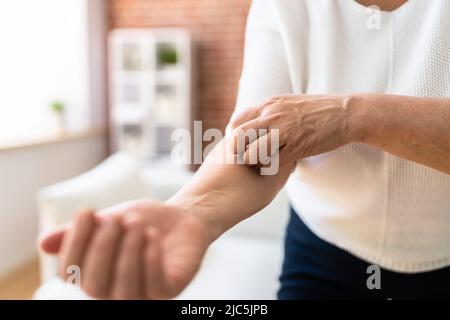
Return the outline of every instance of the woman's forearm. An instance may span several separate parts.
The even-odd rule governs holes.
[[[343,127],[348,127],[353,141],[368,144],[393,154],[450,174],[450,99],[431,99],[379,94],[359,94],[350,96],[348,104],[349,122]],[[265,207],[276,195],[285,183],[294,166],[293,160],[281,167],[276,175],[261,175],[256,168],[238,164],[223,164],[223,152],[229,156],[236,156],[227,146],[226,138],[216,147],[188,185],[167,202],[184,207],[187,211],[197,215],[210,226],[213,239],[241,221]],[[328,107],[330,99],[324,99]]]
[[[395,155],[450,174],[450,99],[420,98],[403,96],[376,94],[363,94],[354,96],[355,111],[352,117],[353,126],[357,129],[357,140],[361,142],[378,148]]]
[[[284,185],[293,169],[294,163],[280,167],[276,175],[261,175],[259,169],[240,164],[223,163],[223,153],[228,157],[235,157],[232,148],[226,147],[226,138],[218,144],[192,179],[184,188],[168,201],[168,203],[184,207],[188,211],[201,217],[211,229],[212,240],[216,238],[233,226],[257,212],[269,204]]]

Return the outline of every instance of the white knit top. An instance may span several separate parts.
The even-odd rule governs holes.
[[[426,97],[450,97],[450,0],[410,0],[395,11],[377,13],[351,0],[254,0],[248,20],[244,64],[236,112],[259,103],[270,96],[289,93],[338,93],[377,92]],[[350,144],[331,152],[302,160],[288,182],[287,189],[292,205],[315,234],[365,260],[391,270],[402,272],[417,272],[431,270],[450,265],[450,175],[392,155],[362,144]]]

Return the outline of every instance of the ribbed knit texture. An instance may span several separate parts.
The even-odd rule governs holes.
[[[270,96],[288,93],[338,93],[377,92],[426,97],[450,97],[450,0],[410,0],[394,12],[381,12],[380,30],[366,27],[370,14],[367,9],[353,0],[254,0],[247,25],[245,58],[236,112],[259,103]],[[332,152],[302,160],[288,183],[287,189],[293,206],[308,226],[320,237],[368,261],[394,271],[407,272],[427,271],[450,265],[450,176],[440,172],[361,144],[350,144]]]

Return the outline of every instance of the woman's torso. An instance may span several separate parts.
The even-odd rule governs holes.
[[[367,260],[392,270],[408,272],[431,270],[450,264],[450,176],[443,173],[361,144],[351,144],[329,153],[302,160],[288,184],[288,192],[294,207],[301,215],[307,225],[319,236]],[[426,97],[450,97],[450,0],[411,0],[393,12],[378,12],[366,8],[353,0],[323,0],[283,1],[271,0],[286,51],[293,91],[297,93],[338,93],[377,92]]]

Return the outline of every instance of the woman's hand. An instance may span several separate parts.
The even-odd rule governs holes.
[[[238,223],[248,218],[266,206],[276,195],[284,185],[290,174],[292,167],[284,166],[277,175],[261,176],[245,165],[221,164],[222,155],[227,152],[226,144],[223,140],[216,146],[217,150],[209,154],[207,158],[218,156],[217,161],[213,159],[204,163],[187,185],[164,204],[148,200],[128,202],[97,213],[88,210],[79,214],[71,224],[57,231],[53,231],[41,237],[40,246],[45,252],[60,255],[60,274],[65,279],[76,279],[76,274],[66,274],[75,269],[69,266],[79,266],[81,270],[81,286],[91,297],[107,299],[152,299],[171,298],[179,294],[193,278],[199,267],[206,251],[211,242]]]
[[[279,151],[281,165],[308,157],[328,152],[355,140],[358,131],[353,123],[354,108],[356,97],[344,95],[285,95],[271,98],[262,105],[248,109],[237,117],[231,124],[235,138],[234,146],[236,155],[244,153],[244,160],[247,165],[259,165],[267,163],[267,157]],[[250,129],[258,130],[265,129],[262,134],[258,134],[257,139],[253,139],[248,134],[244,149],[239,147],[239,140]],[[274,136],[270,134],[272,129],[278,129],[279,137],[278,150],[270,150],[271,140]],[[268,154],[262,153],[258,150],[267,150]]]
[[[182,208],[153,201],[144,200],[126,203],[97,214],[88,210],[77,215],[71,226],[44,236],[41,242],[41,248],[49,253],[60,255],[60,274],[65,280],[71,275],[66,272],[70,266],[79,266],[81,273],[81,287],[90,297],[102,299],[166,299],[175,297],[184,289],[196,274],[207,248],[211,242],[210,231],[206,224],[197,216]]]

